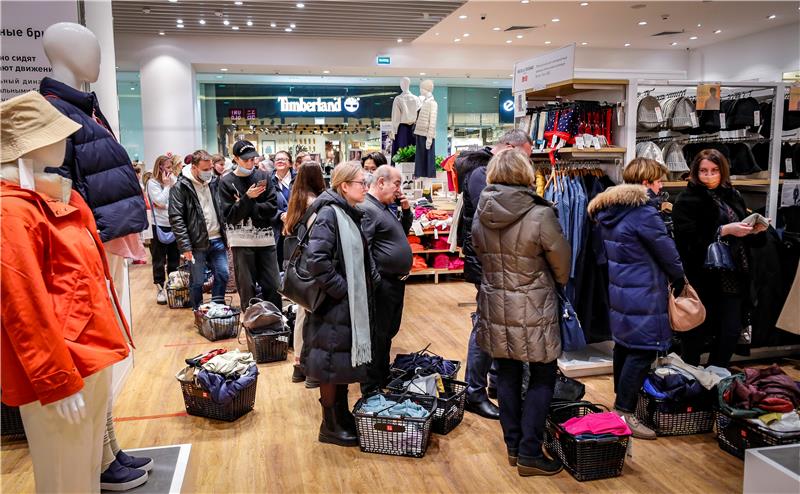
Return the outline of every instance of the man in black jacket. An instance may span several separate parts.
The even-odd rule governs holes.
[[[192,279],[190,293],[192,306],[195,310],[202,304],[206,265],[210,265],[214,276],[212,291],[212,302],[224,303],[225,291],[229,276],[225,238],[225,232],[222,226],[216,196],[212,191],[209,184],[213,175],[211,159],[207,151],[199,150],[191,155],[191,166],[185,166],[176,184],[170,191],[169,210],[169,220],[177,241],[179,250],[187,261],[192,262]]]
[[[232,151],[237,167],[230,173],[222,177],[219,182],[218,193],[221,208],[234,258],[234,268],[241,305],[247,307],[250,300],[257,295],[256,283],[261,288],[262,298],[273,303],[277,308],[281,310],[281,295],[277,292],[280,282],[274,233],[272,227],[278,213],[276,193],[269,176],[264,172],[256,167],[254,158],[258,156],[254,145],[247,141],[239,141],[234,144]]]
[[[486,169],[491,158],[502,149],[517,148],[528,157],[532,151],[532,142],[528,134],[519,130],[513,130],[503,134],[495,146],[464,154],[457,159],[456,168],[459,190],[463,195],[463,207],[458,229],[458,245],[462,247],[465,262],[464,273],[466,281],[475,284],[476,288],[480,289],[482,271],[480,261],[472,245],[472,225],[481,193],[486,186]],[[495,374],[491,356],[479,348],[476,339],[476,325],[478,318],[477,312],[472,315],[473,329],[469,339],[466,372],[466,380],[468,384],[465,409],[487,418],[499,420],[499,409],[487,397],[487,374],[491,374],[493,382]]]
[[[402,177],[398,169],[388,165],[382,165],[373,173],[373,181],[365,200],[357,207],[364,213],[361,224],[363,232],[367,240],[377,270],[381,276],[381,281],[375,286],[375,299],[380,305],[380,310],[376,310],[375,333],[372,340],[372,352],[373,358],[368,370],[367,382],[362,384],[362,395],[387,385],[390,369],[390,354],[392,338],[399,332],[402,316],[406,279],[411,268],[413,259],[407,235],[413,221],[410,203],[401,191]],[[400,221],[388,206],[398,201],[403,214]]]

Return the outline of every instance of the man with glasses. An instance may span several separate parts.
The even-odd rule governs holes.
[[[413,218],[409,201],[401,191],[402,177],[398,169],[388,165],[381,165],[374,173],[372,182],[365,200],[357,207],[364,212],[361,225],[377,269],[381,276],[381,280],[375,288],[375,299],[380,308],[375,315],[375,331],[372,341],[372,360],[368,368],[367,382],[362,384],[362,394],[367,394],[388,384],[390,368],[390,353],[392,338],[399,332],[404,304],[405,282],[412,265],[412,253],[407,238],[407,234],[411,227]],[[400,221],[388,206],[393,204],[398,204],[403,212]]]
[[[236,167],[233,171],[220,179],[218,192],[221,211],[227,227],[228,242],[232,249],[234,262],[234,269],[241,306],[245,309],[252,298],[258,294],[256,284],[260,287],[263,299],[271,302],[281,310],[281,297],[277,290],[280,282],[274,233],[272,227],[278,213],[276,193],[267,174],[256,167],[255,159],[258,155],[254,145],[247,141],[239,141],[234,144],[232,151]]]

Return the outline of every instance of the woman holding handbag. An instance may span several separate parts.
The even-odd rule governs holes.
[[[681,356],[687,364],[698,365],[708,342],[711,341],[708,365],[728,367],[743,326],[743,306],[749,298],[750,247],[766,240],[764,235],[757,235],[767,229],[762,225],[751,226],[741,221],[749,214],[743,198],[731,185],[729,162],[717,149],[706,149],[696,155],[690,167],[689,182],[685,191],[680,194],[673,209],[673,217],[676,243],[689,281],[696,290],[706,310],[706,321],[699,327],[683,335]],[[715,254],[708,260],[713,261],[706,266],[708,254]]]
[[[349,162],[335,166],[331,180],[331,189],[324,191],[311,206],[317,216],[310,230],[307,251],[309,272],[324,293],[324,299],[319,307],[307,317],[302,364],[308,377],[318,380],[323,416],[318,441],[343,446],[358,446],[354,419],[348,404],[348,384],[365,381],[367,363],[371,362],[372,286],[380,278],[373,264],[366,240],[360,228],[362,213],[354,207],[363,201],[367,190],[362,169],[359,162]]]
[[[595,197],[588,205],[588,214],[597,223],[608,268],[610,325],[614,342],[613,361],[614,385],[616,396],[614,407],[616,412],[625,418],[635,438],[656,439],[656,433],[640,423],[634,415],[638,393],[658,353],[667,351],[671,345],[672,333],[668,310],[669,282],[679,294],[684,286],[684,272],[675,244],[668,234],[660,213],[651,201],[651,195],[660,194],[662,177],[668,172],[664,166],[653,160],[637,157],[624,169],[625,184],[610,188]]]
[[[176,180],[173,171],[173,162],[168,156],[162,155],[157,158],[153,170],[153,176],[146,184],[146,191],[153,215],[153,237],[150,243],[150,248],[153,267],[153,280],[157,288],[157,303],[164,306],[167,302],[166,290],[164,286],[168,273],[178,270],[180,254],[169,220],[168,214],[170,191]]]
[[[488,184],[481,193],[471,231],[473,245],[482,265],[481,283],[478,298],[477,342],[481,349],[490,354],[497,364],[497,390],[501,423],[510,466],[516,466],[520,476],[557,474],[562,468],[561,462],[544,457],[542,445],[545,422],[554,390],[558,358],[562,351],[556,283],[565,284],[569,279],[571,249],[564,237],[552,205],[533,192],[534,177],[533,168],[525,155],[514,148],[498,152],[488,163],[486,179]],[[530,378],[525,400],[521,398],[524,362],[529,362]]]

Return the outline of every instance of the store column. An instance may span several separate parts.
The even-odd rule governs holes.
[[[433,91],[435,100],[438,102],[438,106],[436,128],[435,155],[445,158],[449,155],[448,148],[448,125],[449,117],[448,90],[447,86],[436,84]]]
[[[188,60],[189,56],[175,48],[162,45],[144,52],[140,69],[140,76],[144,146],[144,161],[150,168],[158,156],[167,152],[183,155],[191,153],[197,149],[201,141],[199,128],[195,124],[198,116],[199,107],[196,103],[196,82],[194,70]]]

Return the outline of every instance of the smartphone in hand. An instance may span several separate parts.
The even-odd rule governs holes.
[[[264,179],[257,182],[257,186],[260,187],[265,187],[268,180]]]

